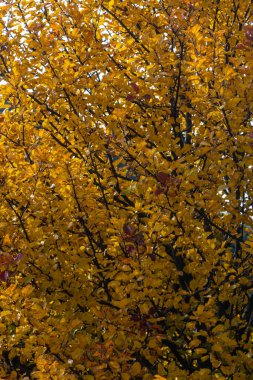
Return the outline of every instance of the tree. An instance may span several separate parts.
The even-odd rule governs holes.
[[[248,0],[173,0],[69,1],[22,0],[1,3],[1,108],[0,150],[1,154],[0,202],[1,270],[0,304],[1,378],[62,379],[200,379],[204,378],[249,379],[253,370],[252,349],[253,298],[252,177],[252,109],[253,49],[252,2]]]

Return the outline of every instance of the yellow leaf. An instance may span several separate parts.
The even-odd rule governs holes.
[[[191,341],[189,346],[191,347],[189,348],[193,348],[198,347],[201,342],[199,339],[195,339]]]
[[[108,4],[108,8],[111,9],[113,7],[115,0],[110,0]]]
[[[3,244],[7,245],[11,244],[11,240],[9,234],[7,234],[4,236],[3,243]]]
[[[223,351],[223,347],[219,344],[217,343],[213,345],[212,348],[214,351],[221,352]]]
[[[1,313],[1,317],[4,317],[12,314],[10,310],[5,310],[7,311],[2,311]]]
[[[130,370],[130,374],[133,376],[136,376],[140,374],[141,372],[141,366],[139,362],[137,362],[133,364]]]
[[[0,323],[0,331],[2,332],[6,330],[6,326],[2,323]]]
[[[116,301],[114,299],[113,303],[114,305],[121,308],[125,308],[131,301],[130,299],[122,299],[124,300]]]
[[[22,289],[21,294],[24,295],[22,296],[26,298],[27,297],[33,292],[34,289],[30,284],[28,285],[24,288]]]
[[[196,348],[195,352],[197,352],[195,353],[199,355],[200,353],[201,355],[206,353],[208,351],[204,348]]]
[[[154,338],[150,340],[148,344],[149,347],[152,348],[156,348],[157,346],[157,340]]]

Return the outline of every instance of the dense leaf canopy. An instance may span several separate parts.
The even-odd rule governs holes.
[[[0,56],[1,92],[0,149],[0,379],[123,379],[249,379],[253,371],[252,347],[253,295],[252,175],[253,155],[252,109],[253,105],[253,9],[251,0],[110,0],[15,0],[0,2],[1,25]]]

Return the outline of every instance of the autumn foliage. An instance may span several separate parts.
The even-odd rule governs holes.
[[[0,72],[1,76],[0,167],[0,379],[110,379],[114,380],[191,379],[250,379],[253,372],[252,345],[253,305],[253,222],[252,218],[253,178],[253,116],[253,9],[251,0],[114,0],[14,0],[1,3]]]

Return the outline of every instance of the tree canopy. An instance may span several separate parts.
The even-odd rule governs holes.
[[[253,161],[252,109],[253,105],[253,9],[251,0],[110,0],[15,0],[1,2],[0,73],[1,77],[0,160],[0,379],[119,379],[123,380],[140,379],[249,379],[253,371],[252,345],[253,305],[253,237],[252,233]]]

